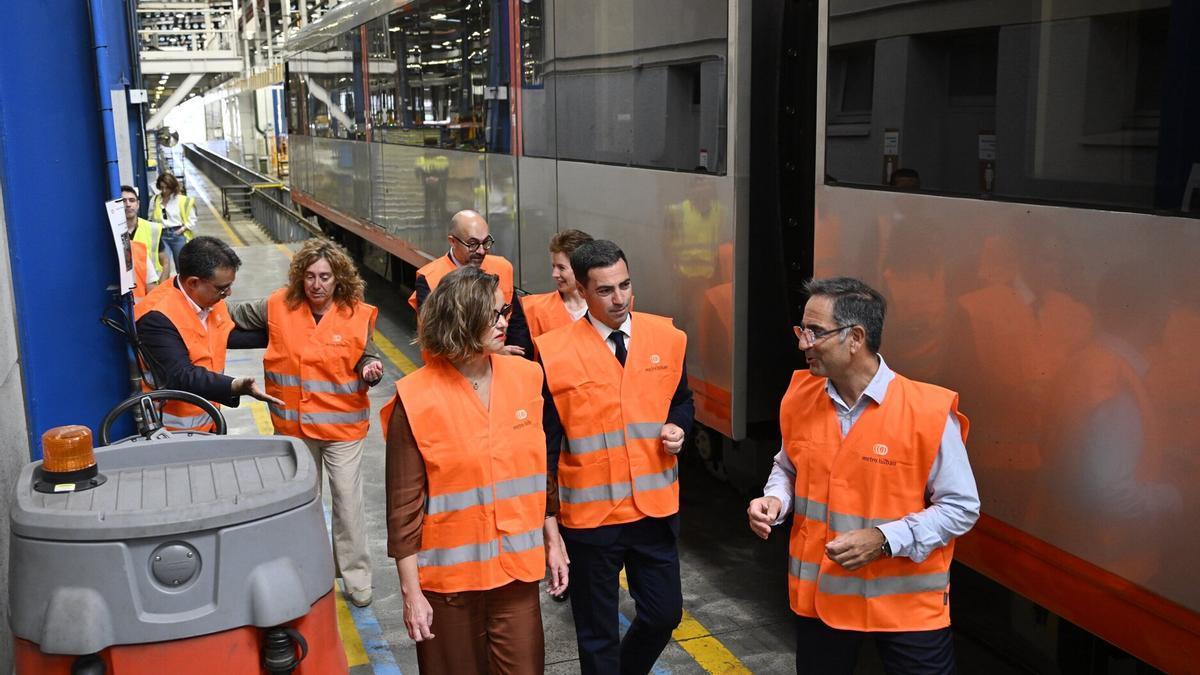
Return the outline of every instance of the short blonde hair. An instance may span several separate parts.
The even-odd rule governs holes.
[[[417,345],[429,355],[457,362],[481,354],[484,350],[483,334],[495,323],[495,293],[499,283],[498,276],[487,273],[474,266],[464,266],[446,275],[426,299],[421,308],[418,323]]]
[[[295,309],[306,297],[304,286],[306,269],[322,258],[328,261],[334,275],[335,283],[332,298],[341,309],[353,309],[363,298],[365,283],[359,274],[356,265],[347,253],[338,245],[330,240],[315,238],[307,241],[293,257],[289,271],[289,278],[286,302],[290,308]]]

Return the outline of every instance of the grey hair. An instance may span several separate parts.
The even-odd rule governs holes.
[[[878,353],[881,345],[883,328],[887,307],[886,299],[877,291],[858,279],[847,277],[834,277],[825,279],[811,279],[805,283],[805,290],[810,297],[823,296],[833,299],[833,319],[838,326],[847,325],[857,325],[862,326],[866,335],[866,345],[872,353]]]

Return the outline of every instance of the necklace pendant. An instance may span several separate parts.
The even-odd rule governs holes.
[[[479,383],[473,381],[472,384],[474,390],[477,391],[478,391],[479,387]]]

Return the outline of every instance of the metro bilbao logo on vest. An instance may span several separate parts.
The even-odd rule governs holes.
[[[668,366],[662,364],[660,355],[656,354],[651,354],[649,360],[652,365],[645,370],[650,371],[667,370]]]
[[[889,466],[896,466],[896,461],[883,458],[890,452],[888,446],[882,443],[875,443],[872,448],[872,452],[878,457],[866,456],[862,456],[863,461]]]
[[[528,412],[524,409],[517,409],[515,415],[518,421],[519,422],[511,427],[516,430],[527,427],[532,425],[534,422],[528,419]]]

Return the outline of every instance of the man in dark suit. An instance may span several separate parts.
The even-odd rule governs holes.
[[[598,240],[583,244],[571,256],[572,268],[589,313],[576,322],[548,332],[535,339],[546,374],[544,427],[547,439],[548,467],[558,471],[561,534],[571,562],[571,599],[582,673],[648,673],[668,642],[683,613],[677,539],[679,527],[678,454],[693,423],[694,406],[685,368],[686,335],[664,317],[632,311],[632,284],[624,253],[613,242]],[[637,613],[623,640],[618,634],[619,573],[624,567]]]

